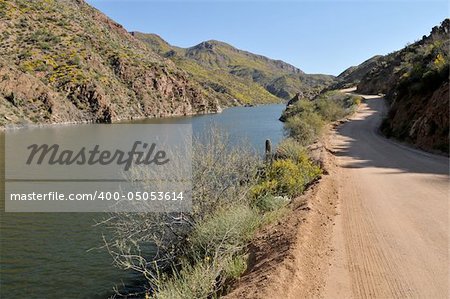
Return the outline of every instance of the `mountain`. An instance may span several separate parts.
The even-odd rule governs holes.
[[[279,102],[282,100],[270,93],[260,85],[252,81],[231,74],[219,67],[211,68],[204,66],[196,61],[185,56],[185,49],[174,47],[170,45],[157,35],[151,34],[143,34],[132,31],[132,35],[148,44],[152,50],[164,57],[170,58],[176,65],[190,74],[192,79],[195,80],[202,86],[216,97],[223,106],[228,106],[261,103],[274,103]]]
[[[172,46],[157,35],[132,32],[134,36],[148,44],[152,50],[174,61],[176,65],[185,70],[198,80],[200,84],[211,88],[242,103],[250,103],[256,99],[260,102],[267,102],[275,100],[274,96],[283,99],[289,99],[299,92],[306,94],[315,94],[323,88],[333,82],[334,77],[327,75],[310,75],[291,65],[279,60],[275,60],[238,49],[226,43],[214,40],[206,41],[189,48],[181,48]]]
[[[15,0],[7,1],[1,0],[0,5],[0,33],[2,37],[0,43],[0,125],[31,122],[42,123],[73,122],[109,122],[124,119],[216,112],[220,109],[217,99],[171,61],[152,51],[146,44],[132,36],[124,28],[81,0]]]
[[[389,54],[378,59],[374,67],[362,77],[357,87],[358,93],[375,94],[381,93],[385,94],[390,106],[388,114],[382,125],[381,129],[386,135],[415,145],[425,150],[449,153],[449,75],[450,19],[446,19],[439,26],[435,26],[429,35],[399,51]]]
[[[377,55],[373,57],[356,66],[351,66],[336,77],[336,83],[329,89],[340,89],[352,87],[357,85],[361,80],[364,77],[382,61],[383,55]]]

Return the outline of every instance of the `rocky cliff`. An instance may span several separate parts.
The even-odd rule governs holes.
[[[150,50],[148,46],[128,33],[124,28],[81,0],[67,0],[63,1],[47,0],[0,0],[0,32],[1,36],[0,49],[0,125],[31,122],[42,123],[77,122],[85,121],[94,122],[109,122],[125,119],[215,112],[220,109],[216,99],[186,73],[169,60]]]

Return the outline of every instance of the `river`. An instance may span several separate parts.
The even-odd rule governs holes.
[[[102,244],[101,237],[104,232],[101,227],[93,226],[102,215],[95,213],[4,213],[4,135],[0,139],[1,194],[0,207],[0,255],[1,259],[0,278],[0,298],[106,298],[110,296],[115,285],[126,285],[135,279],[132,274],[112,267],[111,258],[103,249],[94,249]],[[132,123],[169,124],[192,123],[194,135],[200,135],[211,127],[215,126],[229,133],[232,144],[246,139],[258,152],[263,152],[265,139],[271,139],[275,146],[283,137],[283,125],[278,119],[285,106],[278,104],[252,107],[238,107],[230,108],[219,114],[159,119],[140,120]],[[54,130],[63,135],[66,126],[55,126]],[[87,124],[78,126],[90,126]]]

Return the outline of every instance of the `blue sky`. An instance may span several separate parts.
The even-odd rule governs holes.
[[[174,46],[188,47],[212,39],[224,41],[238,48],[288,62],[309,73],[323,73],[337,75],[349,66],[358,64],[376,54],[385,54],[397,50],[429,33],[432,27],[438,24],[449,15],[449,6],[447,1],[432,0],[350,1],[335,0],[301,1],[260,1],[214,0],[206,1],[106,0],[88,0],[88,2],[131,31],[138,31],[158,34]]]

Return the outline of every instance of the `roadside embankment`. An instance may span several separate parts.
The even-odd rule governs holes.
[[[305,298],[318,297],[323,290],[324,280],[328,266],[328,260],[333,250],[330,245],[338,201],[334,157],[328,153],[326,144],[318,144],[312,152],[313,155],[321,160],[325,174],[316,182],[301,196],[297,198],[291,203],[289,212],[275,223],[261,230],[250,246],[250,262],[247,271],[236,285],[234,290],[224,298],[230,299],[239,298]]]

